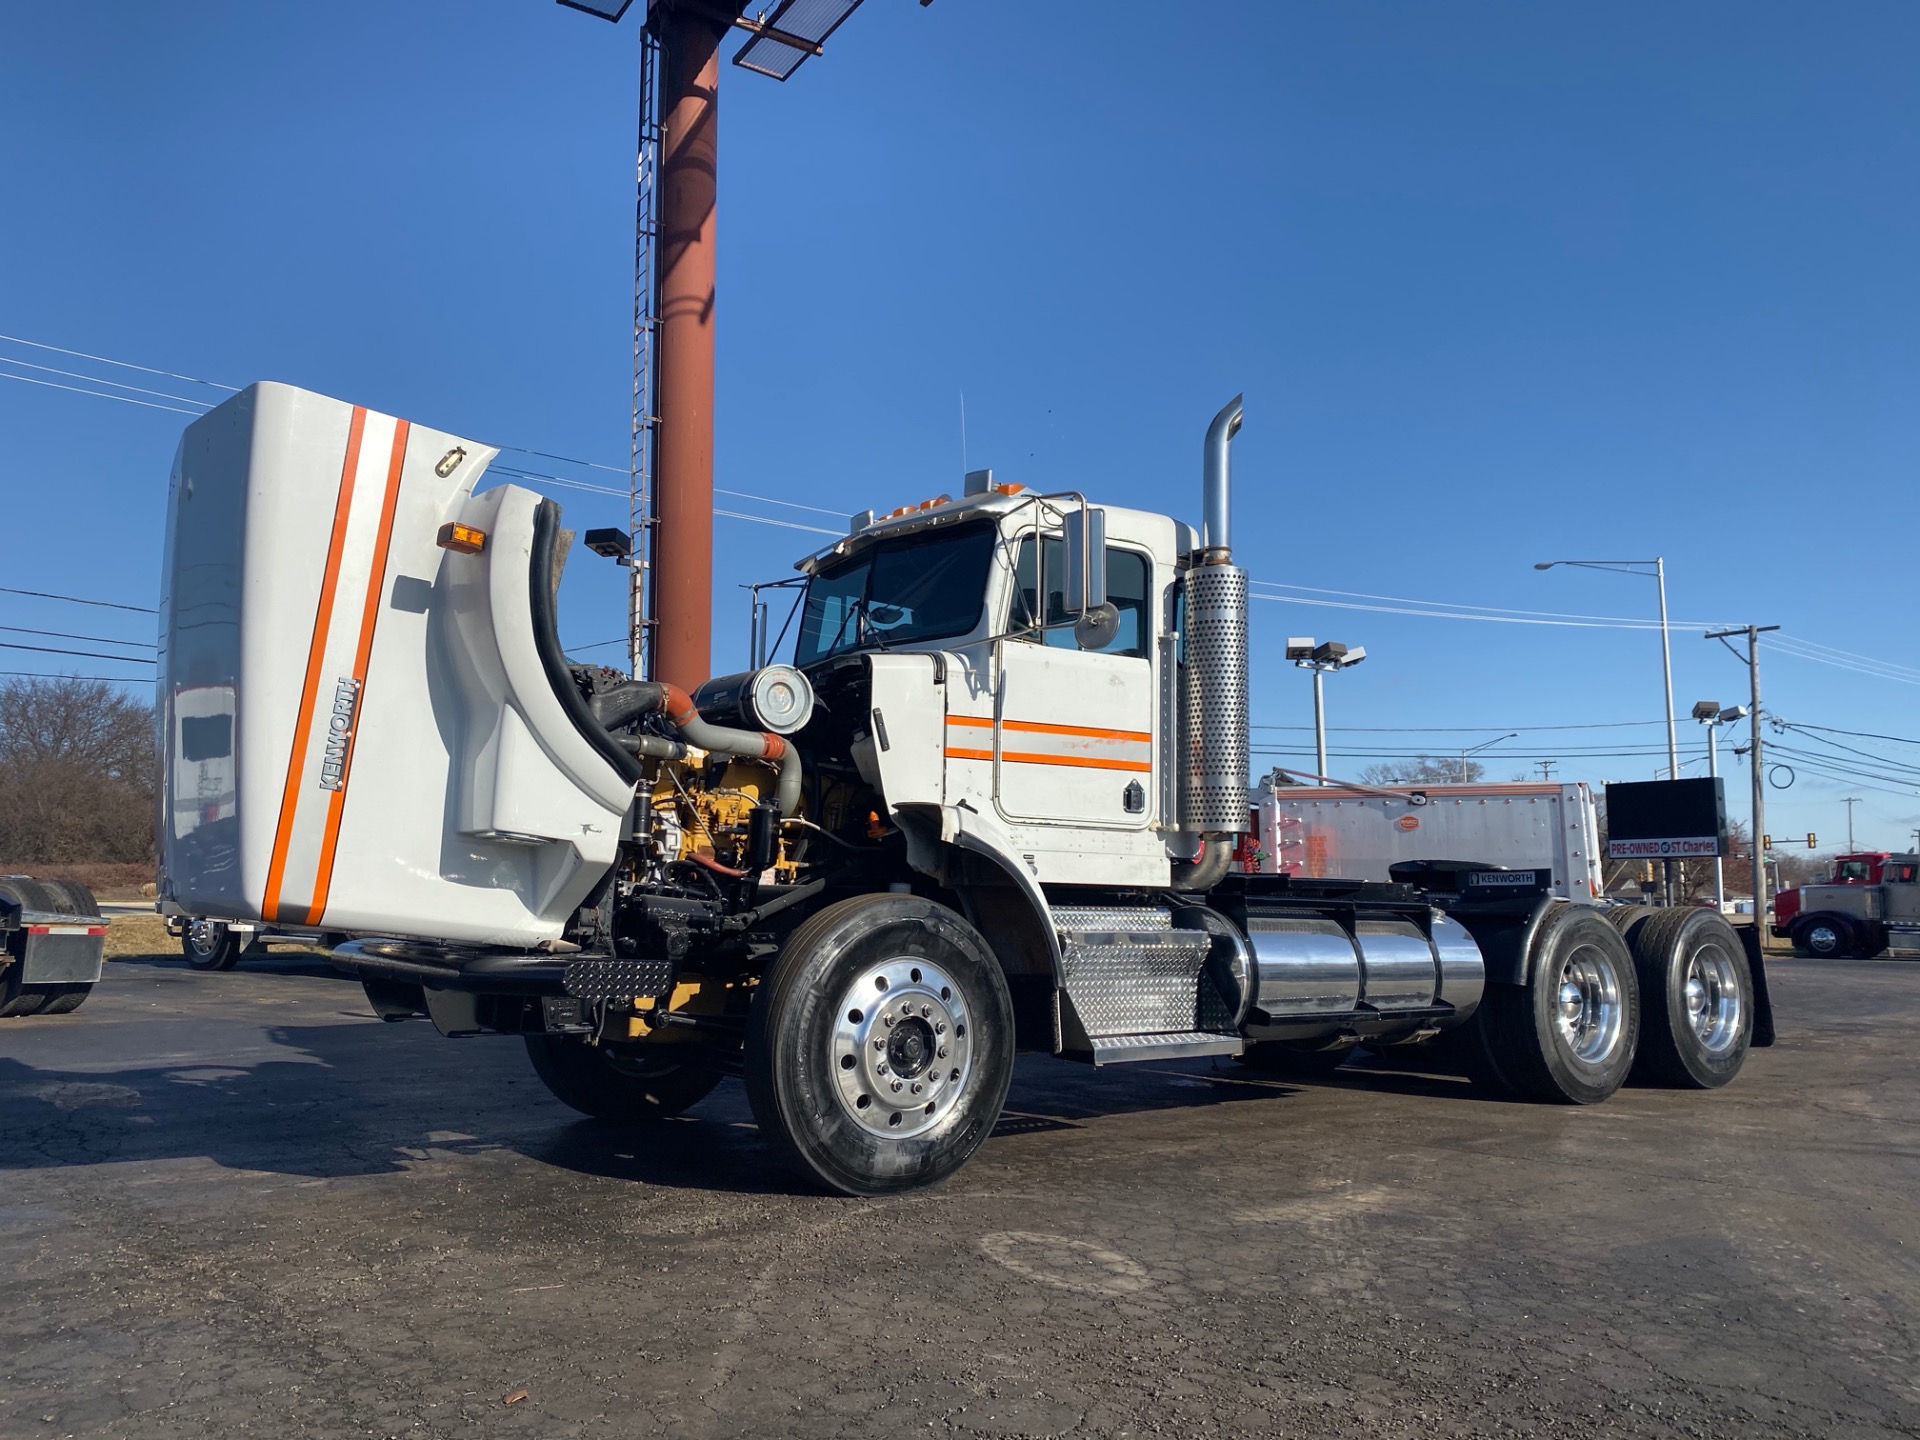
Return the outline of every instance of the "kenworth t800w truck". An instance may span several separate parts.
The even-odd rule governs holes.
[[[589,1115],[634,1123],[679,1112],[738,1074],[769,1142],[806,1176],[851,1194],[896,1191],[935,1181],[961,1165],[995,1125],[1018,1050],[1049,1052],[1098,1065],[1224,1055],[1262,1066],[1327,1068],[1361,1045],[1441,1044],[1480,1083],[1551,1101],[1604,1101],[1636,1066],[1673,1085],[1724,1084],[1770,1031],[1763,977],[1721,917],[1698,911],[1607,913],[1552,897],[1543,874],[1443,861],[1399,864],[1390,882],[1233,873],[1232,850],[1249,821],[1246,579],[1230,553],[1229,461],[1240,401],[1216,415],[1205,437],[1202,525],[970,477],[964,493],[855,519],[848,536],[806,559],[794,662],[711,680],[691,692],[567,660],[555,624],[556,588],[569,541],[556,504],[514,484],[477,490],[491,447],[286,386],[260,383],[188,427],[173,472],[161,632],[162,757],[194,694],[231,693],[233,804],[198,808],[168,796],[161,887],[167,909],[355,937],[334,952],[383,1017],[427,1016],[443,1033],[519,1035],[553,1094]]]

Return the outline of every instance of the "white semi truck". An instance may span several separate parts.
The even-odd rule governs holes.
[[[205,786],[173,735],[200,711],[179,698],[231,687],[234,805],[164,842],[161,895],[180,914],[357,935],[334,953],[384,1017],[428,1016],[443,1033],[518,1035],[553,1094],[589,1115],[635,1123],[685,1110],[728,1076],[742,1076],[764,1135],[802,1173],[846,1193],[888,1193],[936,1181],[962,1164],[993,1128],[1022,1049],[1095,1064],[1231,1055],[1255,1065],[1324,1067],[1366,1046],[1442,1043],[1479,1083],[1550,1101],[1604,1101],[1635,1067],[1676,1085],[1722,1085],[1771,1032],[1762,972],[1718,915],[1660,911],[1625,934],[1598,909],[1550,895],[1546,876],[1444,863],[1401,869],[1399,882],[1234,873],[1232,852],[1249,825],[1246,582],[1229,551],[1229,463],[1238,399],[1207,428],[1202,525],[970,477],[964,493],[856,517],[845,537],[808,557],[793,661],[684,690],[567,660],[555,624],[556,587],[569,539],[556,504],[514,484],[477,490],[493,448],[283,385],[256,384],[186,429],[172,479],[159,660],[171,809]]]

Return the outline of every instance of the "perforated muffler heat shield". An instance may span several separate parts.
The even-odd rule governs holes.
[[[1249,739],[1247,608],[1246,572],[1232,565],[1202,565],[1191,570],[1186,577],[1186,621],[1181,742],[1182,751],[1180,816],[1183,830],[1241,834],[1250,828],[1248,795]]]

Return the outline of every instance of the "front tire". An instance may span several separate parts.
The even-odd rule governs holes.
[[[1632,946],[1644,1011],[1636,1071],[1650,1082],[1680,1088],[1716,1088],[1730,1082],[1743,1066],[1750,1044],[1755,1010],[1754,986],[1740,937],[1722,917],[1710,911],[1673,909],[1660,913],[1635,931]]]
[[[1811,957],[1826,959],[1841,958],[1852,954],[1855,944],[1852,927],[1844,921],[1831,916],[1815,916],[1804,919],[1796,924],[1792,932],[1792,942],[1796,949]]]
[[[745,1069],[748,1096],[763,1135],[800,1175],[854,1196],[895,1193],[935,1183],[960,1168],[993,1130],[1010,1084],[1014,1050],[1013,1010],[1005,979],[985,940],[963,918],[944,906],[905,893],[862,895],[825,908],[794,930],[759,989],[747,1035]]]
[[[246,944],[227,925],[200,917],[189,922],[181,937],[183,956],[191,969],[210,972],[231,970],[238,962]]]
[[[627,1125],[651,1123],[678,1115],[707,1096],[721,1080],[718,1072],[661,1056],[590,1044],[577,1036],[534,1034],[524,1037],[530,1061],[537,1075],[555,1097],[585,1115],[610,1123]]]
[[[1633,959],[1616,926],[1588,906],[1560,905],[1543,917],[1533,940],[1529,978],[1525,985],[1489,984],[1479,1020],[1498,1078],[1522,1094],[1552,1103],[1597,1104],[1610,1097],[1626,1079],[1634,1061],[1641,1007]]]

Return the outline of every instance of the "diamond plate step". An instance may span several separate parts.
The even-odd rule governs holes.
[[[670,959],[590,959],[575,961],[567,966],[562,987],[568,995],[584,999],[628,1000],[646,997],[659,997],[669,992],[673,983],[674,965]]]
[[[1053,912],[1060,929],[1066,995],[1076,1019],[1090,1041],[1195,1036],[1239,1044],[1202,973],[1213,942],[1207,932],[1172,928],[1166,911],[1152,908],[1060,907]],[[1234,1050],[1179,1053],[1238,1053]]]
[[[1215,1056],[1237,1056],[1243,1052],[1244,1044],[1240,1036],[1201,1032],[1189,1032],[1093,1038],[1092,1063],[1096,1066],[1124,1063]]]

